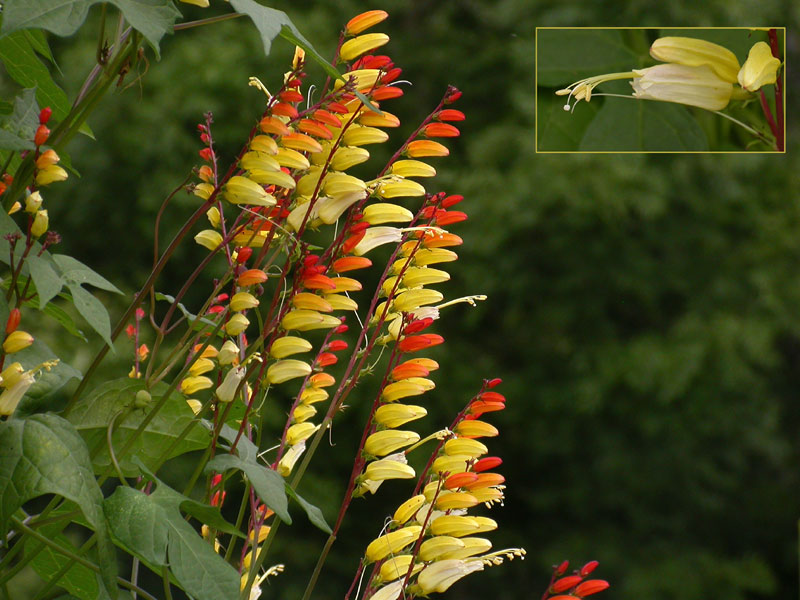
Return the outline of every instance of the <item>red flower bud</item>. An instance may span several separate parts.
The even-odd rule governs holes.
[[[400,341],[398,345],[401,352],[411,353],[443,343],[444,339],[441,335],[435,334],[420,334],[422,335],[409,336]]]
[[[44,125],[48,122],[51,117],[52,113],[52,109],[49,107],[45,107],[41,109],[39,116],[39,121],[40,125]]]
[[[462,92],[456,88],[452,88],[452,89],[445,100],[445,104],[451,104],[457,101],[461,96]]]
[[[437,112],[436,118],[441,121],[461,121],[465,120],[465,116],[463,112],[458,110],[452,109],[445,109]]]
[[[585,576],[589,574],[596,569],[599,564],[600,563],[596,560],[586,563],[580,570],[580,575]]]
[[[303,94],[296,90],[292,89],[279,93],[279,99],[283,102],[290,102],[288,103],[297,102],[302,102],[304,99]]]
[[[252,256],[253,250],[251,247],[242,247],[237,249],[237,257],[236,259],[239,264],[243,264]]]
[[[333,352],[341,351],[348,348],[348,343],[343,340],[332,340],[328,345],[328,349]]]
[[[338,362],[338,358],[335,354],[328,352],[323,352],[319,354],[316,362],[317,366],[322,367],[330,366]]]
[[[505,403],[506,399],[503,395],[497,392],[493,392],[489,391],[490,392],[484,392],[480,395],[480,399],[485,401]],[[487,383],[487,387],[490,387]]]
[[[135,325],[129,324],[126,328],[125,330],[126,334],[129,338],[133,338],[135,334],[136,330],[134,326]]]
[[[405,327],[403,331],[403,335],[408,335],[420,332],[428,327],[433,323],[434,319],[430,317],[409,322]]]
[[[401,87],[385,85],[375,89],[371,94],[371,98],[377,101],[381,101],[401,97],[404,93]]]
[[[272,107],[272,115],[286,116],[290,118],[295,118],[298,116],[298,112],[296,108],[290,104],[283,102],[279,102]]]
[[[198,153],[200,157],[209,162],[211,162],[213,157],[213,151],[209,148],[202,148]]]
[[[47,140],[50,134],[50,130],[43,124],[38,126],[38,127],[35,133],[34,142],[36,146],[40,146],[44,144]]]
[[[334,113],[341,114],[347,114],[349,111],[347,107],[340,103],[336,102],[331,102],[326,105],[327,110]]]
[[[303,264],[306,266],[311,266],[316,265],[316,264],[319,260],[319,256],[317,255],[307,255],[303,260]]]
[[[554,567],[554,574],[557,576],[563,575],[565,573],[569,566],[569,560],[565,560],[556,567]]]
[[[7,335],[15,331],[19,325],[21,318],[21,311],[17,308],[15,308],[10,311],[6,326],[6,333]]]
[[[140,320],[145,317],[145,312],[142,308],[137,308],[135,312],[135,316],[136,320]]]
[[[589,580],[579,584],[575,590],[575,594],[581,597],[583,597],[603,591],[611,586],[606,580]]]
[[[460,131],[454,126],[447,123],[435,122],[427,125],[423,130],[423,134],[429,137],[456,137],[460,136]]]
[[[487,382],[487,387],[491,389],[502,383],[502,379],[498,378],[494,378]]]
[[[472,469],[475,472],[481,472],[493,469],[501,465],[503,461],[498,457],[486,457],[477,461],[473,464]]]
[[[341,334],[342,334],[348,331],[349,327],[347,325],[343,324],[334,329],[334,333]]]
[[[570,575],[562,578],[553,583],[550,589],[551,593],[558,593],[563,592],[569,589],[574,587],[582,581],[583,577],[576,575]]]

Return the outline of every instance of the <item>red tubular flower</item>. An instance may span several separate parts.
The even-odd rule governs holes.
[[[328,349],[332,352],[336,352],[344,350],[348,348],[348,343],[343,340],[332,340],[328,345]]]
[[[7,335],[15,331],[19,325],[21,318],[21,313],[19,308],[13,308],[10,312],[7,320],[6,327],[6,333]]]
[[[211,162],[213,157],[213,151],[209,147],[201,149],[198,153],[198,155],[206,161]]]
[[[295,118],[298,116],[298,112],[296,108],[290,104],[283,102],[279,102],[273,106],[271,111],[273,115],[284,116],[291,118]]]
[[[237,249],[237,256],[236,261],[240,264],[245,263],[252,255],[253,249],[249,247],[241,247]]]
[[[348,253],[352,251],[365,236],[365,229],[352,235],[343,242],[342,246],[342,250],[344,253]]]
[[[436,211],[434,222],[434,224],[442,227],[464,221],[468,218],[466,213],[459,211],[448,211],[440,209]]]
[[[270,134],[280,135],[281,136],[288,135],[290,132],[289,128],[278,118],[273,116],[266,116],[259,122],[259,126],[262,132]]]
[[[413,377],[426,377],[431,371],[423,365],[411,361],[407,361],[402,363],[394,368],[391,373],[391,379],[396,381]]]
[[[475,462],[472,467],[473,472],[483,472],[497,467],[501,465],[503,461],[498,457],[485,457]]]
[[[125,329],[126,334],[129,338],[133,338],[135,336],[136,330],[134,326],[135,325],[129,324]]]
[[[52,109],[49,107],[45,107],[41,109],[39,116],[39,124],[44,125],[48,122],[52,114]]]
[[[465,472],[461,473],[457,473],[450,476],[445,480],[444,485],[445,488],[450,490],[462,487],[466,487],[478,480],[479,475],[472,472]]]
[[[394,64],[390,57],[385,55],[365,55],[353,64],[352,69],[378,69],[391,68]]]
[[[333,134],[329,128],[324,124],[318,121],[311,119],[302,119],[297,125],[299,130],[305,133],[327,140],[332,139]]]
[[[365,257],[348,256],[340,258],[333,262],[332,269],[337,273],[341,273],[366,268],[372,265],[372,261]]]
[[[334,364],[338,362],[338,357],[334,354],[330,352],[323,352],[319,354],[316,362],[317,366],[322,367],[326,367]]]
[[[371,94],[371,98],[377,101],[389,100],[403,96],[404,92],[399,86],[388,86],[384,85],[375,89]]]
[[[303,94],[298,91],[294,89],[290,89],[282,92],[278,95],[279,99],[283,102],[291,103],[298,102],[303,102],[304,98]]]
[[[606,580],[589,580],[579,584],[575,590],[575,594],[580,597],[584,597],[593,594],[603,591],[611,586]]]
[[[441,335],[435,334],[420,334],[422,335],[409,336],[403,339],[398,345],[401,352],[413,353],[423,349],[438,345],[443,343],[444,339]]]
[[[397,67],[389,69],[380,79],[380,82],[384,84],[390,83],[396,80],[402,74],[402,69]]]
[[[332,279],[322,274],[316,274],[303,278],[302,282],[304,287],[308,289],[335,289],[336,286]]]
[[[326,105],[327,110],[334,113],[341,114],[347,114],[349,111],[347,107],[342,104],[338,102],[331,102]]]
[[[451,104],[455,102],[462,96],[462,92],[456,88],[454,86],[445,100],[445,104]]]
[[[584,577],[594,571],[599,564],[599,562],[595,560],[587,562],[580,570],[579,573]]]
[[[437,113],[436,118],[441,121],[461,121],[465,120],[465,116],[463,112],[458,110],[452,109],[443,109]]]
[[[452,125],[445,123],[429,123],[423,130],[423,134],[429,137],[457,137],[461,135],[459,129]]]
[[[463,195],[449,195],[442,200],[441,205],[444,208],[449,208],[460,202],[464,199]]]
[[[565,560],[557,566],[554,570],[554,575],[559,576],[564,574],[568,568],[569,566],[569,560]]]
[[[448,232],[445,232],[441,234],[426,235],[423,239],[422,245],[427,248],[440,248],[460,245],[463,243],[463,239],[456,235]]]
[[[50,134],[50,130],[43,124],[40,124],[37,129],[34,136],[34,143],[37,147],[43,145],[47,140]]]
[[[469,406],[469,410],[471,414],[477,417],[487,412],[491,412],[503,410],[505,408],[505,404],[501,402],[494,402],[479,400],[475,400]]]
[[[404,327],[403,332],[404,335],[408,335],[416,333],[422,331],[428,327],[433,323],[434,319],[430,317],[425,318],[416,320],[410,322]]]
[[[550,589],[551,593],[558,593],[563,592],[574,587],[580,583],[583,579],[583,577],[578,575],[570,575],[562,578],[553,583]]]
[[[505,477],[498,473],[481,472],[475,474],[476,476],[475,480],[463,486],[468,490],[475,490],[493,486],[499,485],[505,482]]]
[[[325,124],[337,128],[342,128],[342,123],[341,119],[331,112],[323,109],[317,109],[313,114],[313,118],[318,121]]]

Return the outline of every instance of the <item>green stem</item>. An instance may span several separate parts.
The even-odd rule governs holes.
[[[244,16],[244,13],[230,13],[228,14],[222,15],[194,21],[181,23],[174,25],[173,30],[176,31],[184,30],[229,20]]]
[[[127,409],[121,409],[113,416],[107,428],[106,437],[107,444],[110,458],[116,471],[121,483],[127,487],[131,487],[127,481],[117,460],[113,445],[113,439],[112,439],[114,428],[120,416],[127,412]]]
[[[171,591],[169,577],[169,570],[167,565],[163,565],[161,572],[165,596],[165,600],[172,600],[172,596]]]

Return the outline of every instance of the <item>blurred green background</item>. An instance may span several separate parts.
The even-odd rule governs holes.
[[[622,4],[520,0],[438,2],[388,0],[380,4],[345,0],[334,3],[299,1],[270,3],[286,12],[323,55],[331,55],[342,23],[366,8],[385,8],[392,16],[380,29],[393,37],[387,50],[413,85],[387,108],[401,118],[406,135],[433,108],[449,82],[465,92],[457,107],[468,115],[448,159],[435,162],[440,174],[429,188],[464,194],[470,220],[453,228],[465,241],[444,290],[448,297],[484,292],[490,298],[475,308],[458,306],[446,311],[436,327],[448,340],[434,355],[441,363],[436,390],[426,395],[429,431],[446,424],[486,377],[501,377],[509,409],[494,415],[502,436],[490,441],[492,452],[503,457],[508,486],[505,505],[490,512],[502,525],[492,538],[496,547],[525,546],[529,557],[468,578],[451,589],[449,597],[527,599],[541,596],[553,563],[600,560],[597,576],[613,582],[606,599],[686,600],[784,598],[797,594],[797,521],[800,514],[800,216],[797,169],[796,74],[787,79],[789,126],[786,155],[536,155],[534,145],[534,32],[536,26],[760,26],[797,24],[798,4],[785,0],[754,3],[629,1]],[[254,28],[243,18],[164,39],[161,62],[151,61],[142,78],[107,100],[89,121],[98,140],[78,139],[71,146],[72,162],[82,175],[47,190],[51,227],[65,234],[61,252],[73,254],[131,294],[145,278],[152,258],[152,224],[160,203],[197,162],[196,123],[212,110],[219,152],[231,157],[262,110],[263,97],[246,84],[252,74],[276,88],[294,49],[280,40],[266,59]],[[372,498],[356,502],[314,597],[342,598],[365,546],[379,531],[384,518],[411,490],[397,481]],[[334,519],[354,451],[359,401],[351,397],[352,409],[333,430],[334,445],[299,490]],[[288,570],[264,589],[264,598],[298,598],[325,537],[298,517],[271,562],[285,562]],[[97,21],[93,19],[74,39],[50,39],[71,98],[93,62]],[[203,250],[188,243],[156,288],[173,294]],[[174,231],[196,204],[196,198],[180,195],[167,213],[162,235]],[[129,348],[123,342],[104,370],[109,377],[127,373]],[[207,11],[181,4],[186,20],[226,12],[220,2]],[[165,479],[178,479],[191,461],[177,461]],[[790,27],[788,63],[796,57],[798,40]],[[92,353],[87,347],[73,361],[84,369]],[[113,321],[123,308],[108,296]]]

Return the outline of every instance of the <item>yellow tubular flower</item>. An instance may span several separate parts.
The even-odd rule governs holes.
[[[375,422],[389,428],[393,428],[401,426],[408,422],[421,418],[427,415],[427,410],[423,407],[415,405],[408,405],[396,403],[381,405],[376,411],[374,417]]]
[[[56,152],[52,149],[48,149],[40,154],[35,162],[37,169],[43,169],[51,165],[53,165],[59,162],[60,158]]]
[[[438,517],[431,522],[430,529],[432,535],[447,535],[455,537],[463,537],[472,534],[477,533],[480,527],[475,517],[455,515],[450,515],[443,515]]]
[[[373,456],[384,456],[413,444],[419,441],[420,437],[418,433],[411,431],[406,431],[391,429],[372,433],[367,439],[364,446],[364,452]]]
[[[424,162],[415,160],[398,160],[391,167],[390,173],[402,177],[432,177],[436,175],[436,171],[434,167]]]
[[[313,386],[305,388],[301,394],[301,400],[303,404],[308,405],[324,401],[329,397],[328,392],[322,389]]]
[[[403,525],[416,514],[416,513],[425,503],[425,497],[422,493],[407,500],[398,507],[393,516],[393,523],[397,525]]]
[[[215,250],[219,247],[223,240],[222,236],[219,232],[212,230],[204,230],[195,235],[194,240],[200,245],[211,251]]]
[[[198,391],[212,387],[213,383],[208,377],[202,376],[192,376],[182,379],[180,386],[181,392],[187,395],[191,395]]]
[[[379,537],[372,541],[368,546],[365,553],[366,558],[371,562],[375,562],[383,559],[392,554],[396,554],[415,541],[420,535],[422,531],[421,526],[413,525],[401,529],[390,532]]]
[[[354,311],[358,309],[358,304],[353,300],[341,294],[330,294],[326,295],[325,299],[335,311]]]
[[[449,473],[451,474],[465,472],[468,467],[468,461],[470,461],[472,457],[465,455],[458,455],[448,456],[447,455],[437,457],[432,464],[431,471],[434,473]]]
[[[233,336],[239,335],[241,333],[246,330],[250,322],[243,314],[237,313],[232,316],[225,325],[224,328],[227,334]]]
[[[8,335],[4,341],[2,346],[5,353],[10,354],[18,352],[32,345],[34,341],[33,337],[30,333],[20,330],[16,330]]]
[[[701,39],[682,37],[664,37],[655,40],[650,49],[651,56],[659,61],[694,67],[699,66],[709,66],[722,79],[730,83],[736,83],[739,64],[735,54],[723,46]]]
[[[468,561],[464,560],[451,559],[449,560],[441,560],[429,565],[421,571],[417,579],[417,585],[420,589],[423,595],[427,595],[433,592],[443,593],[454,583],[464,577],[472,573],[483,570],[483,563],[479,560]]]
[[[281,359],[294,354],[311,351],[313,345],[303,338],[292,336],[284,336],[274,341],[269,351],[270,355],[277,359]]]
[[[192,411],[195,415],[199,414],[202,408],[202,404],[200,401],[193,399],[187,399],[186,401]]]
[[[380,460],[374,461],[368,464],[365,470],[364,475],[366,479],[377,482],[392,479],[410,479],[415,477],[416,473],[412,467],[396,460],[392,460],[388,458],[385,458]]]
[[[401,206],[389,203],[376,203],[366,207],[363,212],[363,220],[373,225],[388,223],[405,223],[410,222],[413,218],[413,214],[407,209]]]
[[[317,411],[313,406],[300,404],[296,407],[292,413],[292,417],[295,422],[300,423],[304,422],[313,417],[317,412]]]
[[[211,195],[214,189],[213,185],[209,183],[200,183],[195,186],[193,192],[194,195],[199,197],[204,200],[207,200]]]
[[[408,269],[404,275],[402,280],[404,285],[409,288],[414,288],[444,282],[450,280],[450,275],[444,271],[431,268],[421,267],[414,267]]]
[[[34,238],[38,238],[48,231],[49,223],[48,210],[38,210],[35,215],[32,223],[30,229],[31,234]]]
[[[390,128],[399,127],[400,121],[397,116],[387,111],[382,111],[382,114],[367,110],[358,115],[358,124],[373,127],[386,127]]]
[[[213,228],[220,228],[220,211],[216,206],[212,206],[206,213],[206,216]]]
[[[710,67],[705,65],[695,67],[676,64],[663,64],[648,68],[634,71],[637,75],[631,82],[635,98],[680,103],[713,111],[725,108],[730,100],[733,89],[732,84],[718,77]]]
[[[765,85],[776,83],[777,77],[777,71],[780,65],[780,60],[772,55],[769,45],[764,42],[758,42],[751,47],[747,59],[738,74],[737,79],[740,85],[745,89],[752,92],[757,90]]]
[[[488,453],[488,448],[482,443],[475,439],[461,438],[453,438],[445,442],[444,447],[445,453],[450,456],[457,455],[465,455],[474,458],[481,456]]]
[[[469,537],[460,539],[464,545],[461,549],[454,549],[441,555],[441,559],[463,559],[487,552],[491,549],[492,545],[490,541],[484,538]]]
[[[23,371],[20,364],[19,372],[13,380],[13,383],[3,383],[4,390],[0,396],[0,416],[9,416],[14,412],[18,404],[28,390],[35,383],[35,377],[33,371]],[[14,363],[14,365],[19,365],[19,363]]]
[[[353,17],[346,25],[345,30],[348,35],[357,35],[362,32],[385,20],[388,16],[388,12],[381,10],[370,10]]]
[[[324,315],[316,311],[310,310],[297,309],[289,312],[285,315],[281,323],[282,328],[286,330],[308,331],[316,329],[323,329],[335,327],[341,324],[340,319],[331,315]]]
[[[413,559],[412,555],[399,555],[388,559],[382,564],[379,575],[382,581],[389,582],[405,576]],[[425,566],[421,563],[416,563],[412,569],[412,575],[420,571]],[[400,589],[389,600],[397,600]],[[375,598],[376,594],[370,597]],[[403,583],[402,581],[397,583]]]
[[[398,580],[382,587],[369,597],[372,600],[395,600],[402,595],[404,580]]]
[[[338,171],[344,171],[356,165],[367,161],[370,156],[369,152],[364,148],[347,146],[342,146],[336,150],[330,164],[331,168]]]
[[[339,54],[341,60],[348,62],[389,42],[389,36],[383,33],[372,33],[359,36],[346,41],[341,47]]]
[[[289,148],[280,148],[275,155],[275,158],[280,166],[299,170],[306,170],[310,168],[309,160],[304,155],[297,151]]]
[[[402,312],[410,312],[422,306],[438,303],[443,300],[443,295],[435,289],[416,289],[403,292],[397,296],[394,300],[393,306],[394,310]]]
[[[473,517],[478,523],[479,529],[473,533],[482,533],[490,531],[496,530],[498,526],[496,521],[490,518],[481,516]]]
[[[350,194],[338,195],[335,197],[326,196],[320,199],[315,206],[319,219],[326,224],[332,224],[337,221],[342,214],[351,206],[365,197],[365,192],[355,192]]]
[[[296,308],[301,309],[315,310],[321,312],[332,312],[333,308],[327,299],[315,294],[308,292],[303,292],[293,295],[291,301],[292,305]]]
[[[296,193],[304,198],[302,203],[307,202],[316,189],[320,179],[322,176],[322,169],[317,166],[313,166],[297,181]]]
[[[67,179],[68,175],[66,171],[58,165],[53,164],[45,167],[37,172],[35,179],[36,184],[41,187],[48,185],[54,182],[62,181]]]
[[[289,445],[292,446],[304,441],[314,433],[320,426],[307,422],[291,425],[287,431],[287,435],[286,440]]]
[[[312,153],[322,152],[322,148],[319,142],[310,136],[300,133],[291,133],[281,138],[281,144],[286,147],[292,149]]]
[[[464,509],[473,507],[480,503],[476,496],[465,492],[450,492],[446,490],[440,493],[436,500],[435,504],[436,508],[445,511],[455,509]]]
[[[278,471],[281,476],[288,477],[297,461],[306,449],[305,441],[302,441],[293,445],[285,452],[278,465]]]
[[[241,168],[248,171],[256,170],[261,171],[279,171],[281,166],[277,159],[266,153],[255,151],[250,151],[243,155],[239,163]]]
[[[452,262],[458,259],[458,255],[454,252],[445,248],[420,248],[414,256],[414,261],[417,266],[424,266],[446,262]]]
[[[231,340],[226,340],[222,346],[217,356],[217,359],[220,365],[226,365],[231,364],[238,360],[240,351],[239,347]]]
[[[487,487],[469,491],[471,492],[469,493],[476,498],[479,503],[492,503],[502,501],[504,497],[504,493],[501,487]]]
[[[353,254],[357,256],[361,256],[378,246],[389,243],[398,243],[402,238],[402,230],[392,227],[378,226],[367,229],[364,236],[361,241],[357,244],[353,250]]]
[[[349,292],[360,291],[362,288],[362,284],[357,280],[353,278],[342,276],[330,278],[336,287],[330,290],[326,289],[321,291],[325,294],[332,294],[344,292]]]
[[[348,146],[360,146],[372,144],[383,143],[389,139],[389,135],[385,132],[377,128],[353,124],[345,132],[342,137],[342,143]]]
[[[189,374],[194,376],[203,374],[214,369],[214,365],[213,361],[207,358],[199,358],[193,363],[189,369]]]
[[[271,195],[264,191],[262,186],[248,178],[241,176],[234,176],[226,183],[224,194],[226,199],[233,204],[244,204],[262,206],[273,206],[276,202],[275,198]]]
[[[246,373],[246,369],[242,367],[234,367],[229,369],[220,385],[216,390],[216,395],[219,401],[224,402],[233,402],[235,395],[235,393]]]
[[[307,363],[303,361],[292,359],[278,360],[267,369],[267,380],[272,384],[278,384],[299,377],[304,377],[311,373],[311,366]]]
[[[436,560],[440,558],[444,555],[458,550],[462,550],[465,546],[465,543],[459,539],[451,536],[436,536],[424,541],[420,546],[419,559],[426,562]]]
[[[428,379],[417,377],[411,377],[386,385],[383,390],[380,398],[385,402],[393,402],[402,398],[420,395],[430,390],[436,388],[434,382]]]
[[[265,135],[257,135],[251,140],[250,145],[251,150],[272,155],[278,154],[278,147],[276,141],[271,136]]]
[[[345,81],[337,79],[334,83],[334,89],[337,90],[341,88],[347,80],[353,79],[355,82],[355,86],[358,91],[368,90],[374,87],[382,73],[379,69],[360,69],[348,72],[343,75]]]
[[[342,173],[329,173],[325,178],[323,186],[323,191],[330,196],[339,196],[362,192],[366,191],[366,185],[364,181],[353,176]]]
[[[248,292],[238,292],[231,298],[230,305],[231,310],[236,311],[236,312],[251,309],[257,307],[259,304],[259,300],[254,296]]]
[[[420,184],[412,180],[406,179],[396,181],[387,181],[383,182],[378,186],[377,193],[381,198],[412,197],[424,196],[425,192],[425,188]]]
[[[37,191],[30,193],[25,200],[25,211],[31,214],[35,214],[41,207],[43,200],[40,193]]]
[[[248,176],[251,180],[263,185],[274,185],[291,190],[296,187],[296,182],[292,176],[282,171],[266,171],[253,169],[248,172]]]
[[[499,431],[495,426],[483,421],[477,420],[463,420],[455,428],[456,433],[460,435],[472,437],[493,437],[499,435]]]

